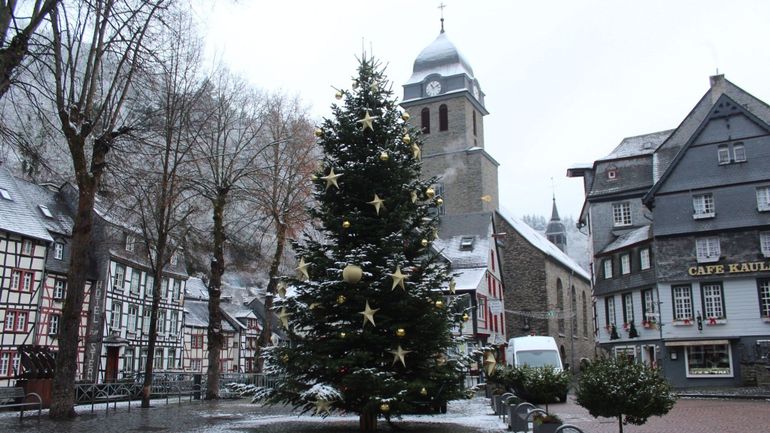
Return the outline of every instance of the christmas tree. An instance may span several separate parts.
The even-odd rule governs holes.
[[[338,90],[335,96],[340,102],[332,105],[333,118],[324,120],[315,133],[324,154],[314,181],[317,206],[309,211],[317,222],[323,239],[306,234],[301,242],[294,243],[298,263],[296,277],[284,279],[276,310],[290,337],[290,345],[272,348],[266,355],[270,371],[283,377],[275,388],[257,393],[257,399],[275,403],[288,403],[323,417],[335,411],[359,413],[362,431],[375,431],[377,418],[447,407],[446,401],[463,396],[463,364],[448,354],[456,343],[450,328],[461,320],[462,311],[456,311],[442,289],[454,287],[445,265],[430,247],[437,234],[438,206],[442,200],[431,187],[436,179],[420,180],[421,148],[418,131],[408,126],[408,114],[399,111],[383,69],[376,60],[363,56],[350,90]]]

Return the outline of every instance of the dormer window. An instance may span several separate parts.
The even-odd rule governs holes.
[[[613,180],[617,179],[617,169],[613,168],[609,169],[608,168],[607,175],[608,180]]]
[[[49,218],[53,218],[53,216],[51,212],[47,206],[43,205],[39,205],[39,208],[41,212],[45,217]]]
[[[0,195],[3,199],[7,200],[12,201],[10,194],[7,189],[1,188],[0,189]]]
[[[472,237],[463,237],[461,238],[460,249],[463,250],[467,251],[473,249],[474,239],[476,238]]]
[[[127,234],[125,240],[125,250],[130,252],[134,251],[136,239],[135,236],[131,235],[132,234]]]

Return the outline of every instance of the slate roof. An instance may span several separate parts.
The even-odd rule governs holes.
[[[489,241],[492,230],[492,213],[476,213],[474,214],[452,215],[442,216],[439,227],[439,238],[433,241],[433,248],[449,261],[453,270],[464,268],[487,267],[490,246]],[[463,249],[462,244],[465,238],[473,238],[472,249]]]
[[[6,190],[10,196],[10,201],[0,197],[0,230],[16,233],[28,237],[51,242],[53,239],[38,214],[37,206],[30,203],[23,188],[18,185],[26,181],[14,178],[5,167],[0,167],[0,188]]]
[[[624,138],[618,146],[609,154],[597,161],[605,161],[651,154],[674,132],[674,128],[669,130],[661,131],[642,135]]]
[[[616,239],[604,248],[599,254],[604,254],[619,250],[650,239],[652,238],[652,231],[650,225],[646,225],[623,234]]]
[[[410,84],[419,82],[423,80],[428,76],[432,74],[439,74],[445,77],[460,74],[465,74],[473,79],[474,76],[473,71],[469,63],[448,38],[445,32],[442,30],[438,37],[425,48],[420,53],[415,60],[413,67],[413,75],[407,80],[405,84]]]
[[[190,277],[187,281],[185,287],[185,299],[200,300],[209,300],[208,290],[202,279],[195,277]]]
[[[185,317],[185,326],[196,327],[208,327],[209,322],[208,303],[207,301],[198,301],[186,300],[184,305]],[[225,332],[235,332],[235,329],[229,321],[230,320],[222,320],[222,330]]]
[[[498,215],[505,220],[523,237],[532,245],[543,253],[570,269],[580,276],[590,281],[590,275],[576,262],[538,232],[522,221],[516,218],[505,209],[498,210]]]
[[[56,192],[47,187],[24,181],[17,179],[17,185],[24,194],[26,199],[39,219],[49,232],[55,233],[67,236],[71,235],[74,222],[69,210],[65,203],[59,198]],[[45,205],[52,215],[51,219],[44,214],[39,205]]]

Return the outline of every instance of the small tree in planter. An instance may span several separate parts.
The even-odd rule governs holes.
[[[559,426],[563,424],[562,420],[558,416],[551,414],[538,414],[533,417],[533,433],[554,433]]]
[[[557,371],[553,366],[537,367],[526,366],[507,368],[504,373],[503,376],[507,388],[512,390],[519,397],[533,404],[545,404],[547,409],[547,405],[554,402],[555,400],[566,401],[566,398],[571,380],[571,374],[567,371]]]
[[[659,370],[642,363],[635,363],[625,357],[600,359],[589,365],[583,370],[576,391],[577,403],[588,410],[593,417],[614,417],[618,419],[619,433],[623,433],[623,425],[629,423],[642,426],[650,416],[662,416],[669,412],[675,402],[675,397],[671,391],[671,385],[659,374]]]

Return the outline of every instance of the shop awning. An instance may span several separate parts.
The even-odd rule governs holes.
[[[676,341],[665,341],[665,346],[669,347],[682,346],[690,346],[713,345],[724,345],[729,344],[729,340],[698,340]]]

